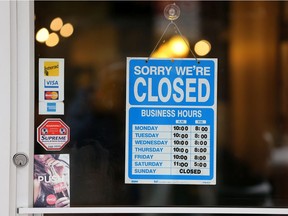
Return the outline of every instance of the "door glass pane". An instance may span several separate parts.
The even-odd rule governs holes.
[[[35,35],[41,28],[46,28],[50,35],[49,39],[45,38],[45,30],[42,31],[43,38],[37,36],[35,42],[35,141],[34,202],[40,206],[55,206],[56,197],[51,196],[47,205],[47,197],[53,188],[47,186],[52,180],[52,171],[40,162],[50,158],[50,164],[56,165],[56,174],[67,169],[65,177],[69,195],[69,200],[58,205],[78,207],[109,206],[228,206],[271,207],[288,206],[288,102],[287,98],[288,84],[288,67],[287,63],[288,51],[288,3],[273,1],[218,1],[214,2],[176,1],[182,13],[175,22],[190,45],[189,49],[180,53],[171,53],[167,47],[179,34],[173,26],[167,31],[153,53],[155,47],[169,22],[164,16],[163,11],[168,2],[157,1],[35,1]],[[194,58],[190,50],[200,58],[218,58],[217,139],[217,176],[216,185],[138,184],[125,184],[125,142],[126,84],[126,57],[155,57],[178,58]],[[208,50],[203,53],[194,49],[194,45],[202,39],[209,43]],[[48,143],[56,143],[51,139],[59,139],[60,146],[52,146]],[[43,139],[45,133],[51,134],[50,140]],[[55,158],[61,159],[61,166],[56,162]],[[39,182],[40,175],[46,176]],[[64,71],[64,75],[58,75]]]

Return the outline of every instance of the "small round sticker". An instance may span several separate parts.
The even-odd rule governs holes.
[[[52,194],[51,194],[47,196],[46,201],[49,205],[54,205],[56,201],[56,196]]]

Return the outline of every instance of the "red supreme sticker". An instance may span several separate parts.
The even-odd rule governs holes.
[[[42,147],[48,151],[59,151],[64,148],[64,147],[70,140],[70,128],[60,119],[46,119],[37,129],[37,141]]]

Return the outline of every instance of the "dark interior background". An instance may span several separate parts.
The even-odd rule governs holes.
[[[71,195],[71,206],[77,207],[106,206],[183,206],[284,207],[288,207],[288,47],[288,2],[282,1],[210,1],[176,1],[181,10],[181,16],[175,22],[183,34],[187,37],[192,48],[197,41],[203,39],[210,41],[212,48],[207,58],[218,58],[218,99],[217,182],[216,186],[188,185],[128,185],[124,183],[125,159],[125,101],[126,57],[145,57],[149,56],[168,23],[162,12],[169,1],[46,1],[35,1],[35,33],[42,27],[49,28],[50,22],[56,17],[61,17],[64,23],[71,22],[74,27],[74,34],[68,38],[61,38],[57,46],[49,47],[35,41],[35,114],[35,130],[45,118],[56,116],[38,115],[38,58],[65,58],[65,116],[59,116],[71,129],[71,141],[60,153],[70,153]],[[48,153],[39,145],[35,138],[35,154]],[[170,30],[163,39],[163,43],[176,33]],[[193,58],[190,53],[184,57]]]

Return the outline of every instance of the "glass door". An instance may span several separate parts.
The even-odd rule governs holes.
[[[20,214],[33,213],[111,213],[160,213],[164,212],[181,213],[220,213],[229,212],[240,213],[235,207],[242,207],[241,213],[285,213],[288,203],[288,198],[285,192],[288,186],[285,182],[287,175],[286,156],[287,144],[287,105],[286,101],[287,85],[287,34],[288,6],[287,2],[245,1],[220,1],[214,2],[176,1],[181,13],[180,18],[174,21],[177,25],[169,29],[163,34],[170,21],[166,19],[163,13],[165,6],[174,2],[158,1],[124,1],[36,1],[27,3],[18,2],[19,14],[19,30],[24,36],[21,49],[26,50],[19,58],[18,68],[26,68],[25,73],[18,72],[18,80],[21,84],[18,91],[18,141],[25,140],[22,151],[28,152],[30,160],[29,166],[24,169],[18,169],[21,179],[19,192],[25,199],[17,204]],[[156,59],[196,59],[192,52],[200,59],[218,59],[217,132],[213,135],[218,138],[215,150],[216,160],[216,185],[181,183],[174,182],[159,185],[157,178],[153,183],[125,182],[125,172],[127,172],[127,150],[129,143],[127,136],[127,89],[132,84],[127,81],[127,57],[142,57]],[[185,165],[187,155],[193,154],[193,164],[200,167],[206,165],[207,147],[195,147],[192,152],[174,153],[179,159],[177,166]],[[140,163],[135,163],[133,168],[140,165],[142,174],[147,177],[143,170],[152,170],[152,164],[162,166],[160,154],[142,153],[133,155],[142,158]],[[151,144],[156,142],[135,138],[134,142],[144,148],[152,149]],[[34,46],[30,43],[35,33],[34,47],[35,52],[30,49]],[[34,25],[35,32],[24,30],[25,26],[31,30]],[[30,17],[34,10],[34,18]],[[30,64],[33,56],[34,64]],[[194,155],[200,151],[201,155]],[[138,87],[143,94],[144,90]]]

